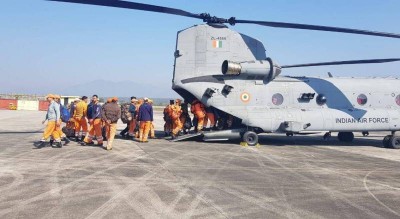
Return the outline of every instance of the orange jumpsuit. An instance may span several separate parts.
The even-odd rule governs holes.
[[[93,140],[94,136],[96,136],[96,141],[97,139],[98,144],[103,144],[102,127],[102,122],[101,118],[95,118],[90,125],[89,132],[87,136],[85,137],[84,142],[89,143],[91,143]]]
[[[58,132],[58,134],[60,137],[61,138],[66,137],[66,135],[62,132],[62,128],[61,125],[60,126],[56,126],[55,131],[56,132]],[[59,121],[60,125],[61,123],[62,124],[61,118]]]
[[[171,133],[173,129],[172,120],[170,116],[172,108],[172,106],[171,105],[167,105],[164,109],[163,115],[164,113],[164,119],[165,123],[164,126],[164,132],[167,133]]]
[[[56,131],[57,128],[56,121],[48,121],[47,125],[43,133],[42,139],[47,140],[51,135],[53,138],[54,139],[60,139],[60,135],[58,131]]]
[[[215,124],[215,117],[214,113],[210,112],[206,112],[206,116],[204,120],[205,124],[204,123],[204,127],[207,127],[208,125],[208,121],[210,121],[210,128],[213,128]]]
[[[136,105],[135,104],[137,112],[136,111],[135,127],[137,123],[138,123],[137,118],[139,114],[139,110],[141,105],[142,105],[144,101],[143,99],[139,99]],[[140,123],[139,126],[139,130],[136,131],[135,136],[137,138],[142,139],[142,136],[140,134]]]
[[[200,131],[203,129],[204,120],[206,115],[205,108],[205,107],[200,101],[196,100],[192,103],[191,107],[191,111],[196,117],[198,121],[197,130]]]
[[[151,127],[151,123],[153,122],[149,121],[140,121],[140,125],[139,136],[140,136],[139,138],[140,142],[147,142],[148,138],[148,134],[149,134]]]
[[[182,122],[181,121],[180,117],[182,113],[182,110],[180,105],[178,104],[176,104],[172,106],[172,108],[170,116],[172,118],[173,130],[172,132],[175,136],[182,130],[183,126]]]
[[[88,130],[87,119],[86,121],[87,111],[87,103],[83,101],[79,101],[81,102],[77,103],[75,108],[73,117],[75,121],[75,135],[76,137],[85,136]],[[80,133],[80,132],[82,128],[82,133]]]

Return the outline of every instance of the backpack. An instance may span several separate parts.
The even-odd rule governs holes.
[[[70,121],[68,122],[66,122],[66,127],[65,125],[62,129],[62,131],[66,136],[67,137],[74,137],[75,135],[75,126],[74,122]]]
[[[132,119],[132,116],[130,112],[129,113],[129,108],[130,104],[122,104],[121,107],[121,119],[124,124],[125,124],[129,123]]]
[[[65,123],[69,121],[71,117],[69,110],[64,106],[62,105],[60,105],[60,115],[62,122],[66,122]]]

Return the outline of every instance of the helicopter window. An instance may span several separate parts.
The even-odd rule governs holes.
[[[399,105],[400,107],[400,94],[398,95],[397,95],[395,100],[397,105]]]
[[[364,94],[360,94],[357,98],[357,103],[360,105],[365,105],[367,102],[367,96]]]
[[[272,98],[272,102],[273,104],[278,106],[282,104],[284,99],[282,95],[283,94],[277,93],[273,95]]]
[[[322,106],[323,105],[327,102],[327,99],[325,95],[323,94],[318,94],[317,99],[316,97],[317,104]]]

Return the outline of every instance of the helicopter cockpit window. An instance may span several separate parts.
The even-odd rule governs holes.
[[[327,101],[327,99],[325,95],[323,94],[318,94],[317,99],[316,97],[317,104],[321,106],[325,104]]]
[[[282,104],[284,99],[282,95],[283,94],[277,93],[273,95],[272,98],[272,103],[277,106],[281,105]]]
[[[397,95],[395,100],[397,105],[399,105],[400,107],[400,94],[398,95]]]
[[[359,95],[358,95],[357,99],[357,103],[360,105],[365,105],[367,102],[367,96],[365,94],[361,94]]]

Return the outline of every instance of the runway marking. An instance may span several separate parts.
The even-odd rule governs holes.
[[[14,179],[11,184],[6,185],[2,185],[2,187],[0,187],[0,194],[1,194],[6,191],[11,189],[19,185],[23,182],[24,178],[23,175],[20,174],[16,171],[8,171],[0,170],[0,177],[3,174],[7,174],[7,173],[12,175]]]
[[[138,146],[144,153],[156,161],[159,167],[162,167],[156,172],[154,172],[144,180],[141,180],[142,183],[140,184],[135,183],[130,185],[123,190],[119,192],[101,206],[91,213],[87,218],[97,218],[105,216],[111,209],[113,209],[112,205],[119,199],[124,198],[131,207],[139,213],[143,213],[143,209],[149,206],[144,205],[138,206],[138,203],[131,204],[131,197],[128,197],[134,195],[137,199],[137,194],[142,192],[140,191],[135,192],[135,194],[130,194],[131,192],[136,190],[139,185],[147,184],[147,180],[151,179],[154,176],[158,174],[161,170],[165,170],[173,176],[177,178],[179,177],[176,176],[165,167],[166,164],[171,163],[193,153],[193,151],[188,152],[183,154],[181,153],[176,153],[179,155],[173,159],[166,161],[164,164],[160,162],[151,155],[159,153],[164,150],[160,150],[152,153],[147,153],[145,150]],[[162,211],[161,214],[166,215],[164,214],[170,215],[174,209],[169,206],[166,211]],[[210,204],[207,200],[201,199],[204,203],[208,203],[210,207],[211,207],[216,211],[221,214],[221,212],[217,209],[216,209],[214,205]],[[195,200],[200,198],[195,194],[187,194],[190,196],[194,196]],[[166,148],[164,149],[173,152],[174,147]],[[159,200],[158,204],[162,204],[156,209],[158,209],[165,205]],[[159,197],[153,192],[149,193],[154,195],[152,197]],[[182,187],[182,185],[178,185],[178,187]],[[178,193],[182,195],[182,192]],[[145,199],[148,199],[147,195]],[[107,205],[108,202],[111,205]],[[160,216],[158,215],[152,215],[155,216]],[[139,180],[143,178],[142,176]],[[109,202],[114,201],[114,203]],[[137,179],[134,180],[137,181]],[[179,200],[181,199],[177,198]]]
[[[400,217],[400,214],[395,211],[389,207],[377,198],[370,190],[367,184],[368,176],[372,173],[376,171],[377,170],[373,170],[366,174],[363,180],[364,187],[367,191],[380,205],[384,207],[391,212],[396,215]]]
[[[293,173],[293,174],[297,175],[302,178],[319,187],[329,194],[332,198],[336,198],[340,199],[345,202],[349,205],[359,210],[364,212],[369,215],[375,218],[379,217],[381,216],[364,207],[354,203],[346,198],[344,194],[338,191],[322,185],[316,182],[308,177],[301,174],[296,171],[294,171],[290,168],[276,161],[272,158],[266,155],[262,154],[259,150],[255,150],[250,148],[249,150],[251,150],[257,153],[266,158],[277,165],[280,166],[286,170]]]
[[[183,191],[179,191],[179,195],[170,203],[168,207],[164,213],[168,214],[175,209],[176,206],[179,202],[185,195],[189,195],[188,193],[189,191],[193,192],[194,196],[197,200],[200,200],[207,204],[211,207],[217,212],[221,214],[223,217],[227,218],[226,213],[221,209],[220,209],[202,197],[201,197],[197,195],[195,190],[189,187],[190,182],[183,178],[178,176],[170,171],[166,166],[170,163],[179,159],[186,156],[194,154],[197,154],[197,157],[201,158],[196,151],[199,151],[199,149],[197,150],[190,150],[190,151],[183,154],[176,150],[175,151],[175,152],[180,155],[171,160],[169,160],[163,164],[160,163],[161,166],[171,174],[178,179],[179,179],[185,183],[180,187],[184,187]],[[187,211],[190,211],[191,208],[191,213],[189,212],[189,216],[192,216],[194,208],[192,207]],[[208,157],[203,157],[210,160],[210,162],[215,162],[215,160],[212,160]],[[173,149],[169,151],[174,151],[174,147]]]
[[[61,190],[75,185],[83,181],[90,176],[94,176],[116,168],[123,165],[128,162],[131,162],[135,160],[143,158],[149,156],[145,154],[146,155],[142,155],[138,156],[131,160],[127,160],[122,162],[121,163],[111,167],[97,171],[91,174],[66,184],[58,188],[54,188],[50,190],[40,194],[28,199],[22,201],[18,200],[13,204],[13,208],[3,209],[5,210],[0,210],[0,216],[5,215],[12,212],[16,209],[22,208],[24,206],[35,201],[40,200],[49,195],[55,192],[59,192]],[[152,153],[158,153],[167,149],[165,148],[162,149]],[[176,147],[180,145],[175,146]]]

